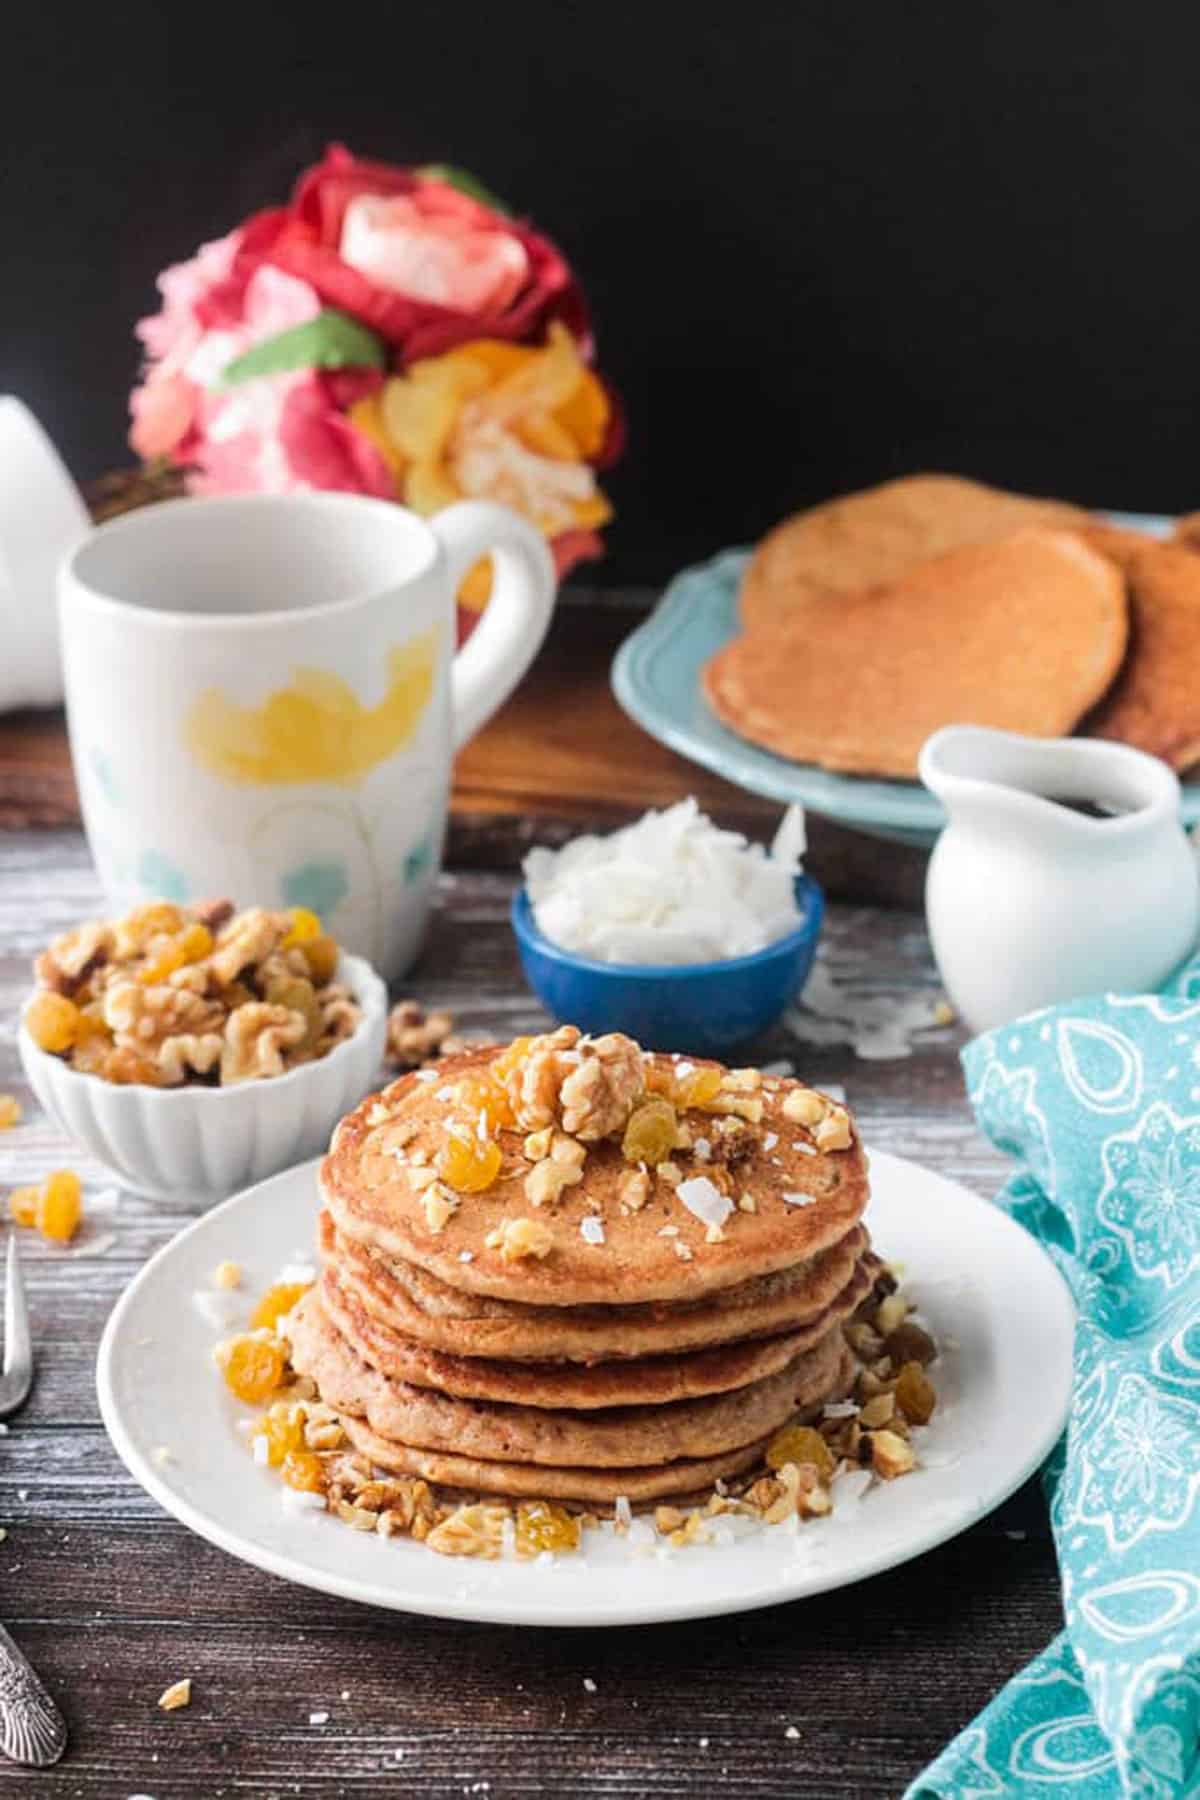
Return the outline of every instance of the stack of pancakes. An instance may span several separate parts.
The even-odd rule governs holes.
[[[1008,493],[953,476],[918,474],[824,503],[787,519],[762,541],[746,569],[739,600],[742,631],[704,669],[705,694],[720,719],[738,734],[786,757],[850,773],[913,776],[921,743],[939,725],[966,721],[1047,736],[1076,730],[1133,744],[1185,769],[1200,758],[1200,698],[1190,670],[1200,643],[1200,535],[1195,518],[1181,521],[1173,544],[1113,525],[1065,502]]]
[[[293,1362],[338,1413],[350,1442],[380,1469],[475,1493],[563,1500],[593,1507],[695,1494],[754,1468],[775,1431],[848,1392],[857,1369],[841,1327],[870,1295],[880,1270],[860,1220],[867,1199],[866,1160],[845,1109],[794,1082],[722,1070],[722,1087],[705,1106],[688,1105],[688,1082],[703,1065],[643,1054],[626,1038],[584,1040],[569,1028],[515,1051],[475,1050],[398,1081],[343,1120],[322,1170],[321,1277],[290,1319]],[[500,1171],[480,1191],[455,1191],[440,1173],[447,1144],[461,1134],[500,1150]],[[650,1103],[662,1118],[665,1100],[678,1140],[653,1166],[630,1161],[629,1123]],[[533,1172],[549,1159],[577,1177],[549,1197]],[[602,1103],[587,1110],[591,1078]]]

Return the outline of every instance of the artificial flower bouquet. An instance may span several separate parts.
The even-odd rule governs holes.
[[[290,204],[260,212],[158,278],[162,309],[136,326],[146,364],[131,397],[131,446],[144,461],[181,469],[187,492],[207,495],[328,489],[388,498],[426,515],[467,496],[504,502],[533,521],[550,542],[560,576],[581,560],[602,555],[600,529],[612,515],[596,476],[620,452],[621,416],[612,391],[593,368],[594,346],[585,298],[566,260],[550,240],[512,216],[470,176],[444,165],[408,168],[360,160],[337,144],[300,177]],[[458,598],[469,614],[486,604],[491,571],[481,564],[467,576]]]

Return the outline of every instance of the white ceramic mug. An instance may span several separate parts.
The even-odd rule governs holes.
[[[91,521],[81,496],[47,434],[27,407],[15,396],[0,396],[0,622],[5,646],[0,654],[0,709],[57,704],[63,696],[54,600],[54,574],[65,551],[84,535]]]
[[[482,725],[522,677],[547,630],[556,589],[552,560],[541,535],[518,515],[491,503],[463,502],[426,521],[393,503],[352,495],[314,493],[171,501],[126,515],[97,529],[64,563],[60,577],[60,615],[69,728],[88,841],[114,911],[152,894],[181,901],[220,893],[242,905],[310,906],[349,949],[365,954],[389,978],[403,971],[419,947],[440,862],[454,751]],[[479,627],[456,656],[454,595],[465,570],[486,553],[494,556],[494,592]]]

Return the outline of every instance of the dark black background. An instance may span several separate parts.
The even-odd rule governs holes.
[[[565,0],[292,8],[110,5],[108,11],[46,0],[6,8],[0,52],[4,165],[0,197],[0,386],[28,399],[84,478],[124,462],[125,399],[137,363],[130,325],[153,305],[155,272],[255,207],[284,197],[295,171],[337,136],[364,155],[465,164],[561,242],[593,295],[602,361],[628,399],[631,449],[610,485],[619,510],[604,579],[650,579],[719,546],[749,539],[793,504],[909,468],[942,467],[1103,504],[1168,511],[1200,505],[1200,431],[1195,420],[1200,119],[1197,8],[1099,4],[805,4],[577,5]]]

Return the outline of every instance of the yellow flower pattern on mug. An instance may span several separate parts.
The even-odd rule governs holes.
[[[439,634],[437,627],[387,652],[388,687],[380,703],[366,707],[340,676],[316,669],[294,668],[289,686],[271,692],[259,707],[243,707],[214,688],[201,694],[189,712],[184,729],[185,743],[201,764],[218,777],[239,785],[290,785],[319,782],[351,786],[411,741],[433,694]]]

